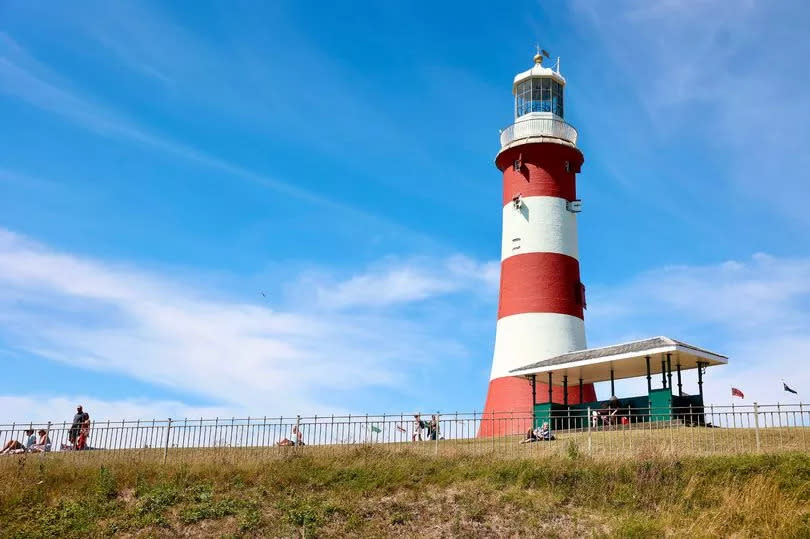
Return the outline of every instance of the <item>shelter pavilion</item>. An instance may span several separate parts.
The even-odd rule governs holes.
[[[654,337],[647,339],[603,347],[574,351],[529,364],[510,371],[512,376],[523,376],[529,379],[532,389],[533,421],[535,425],[547,420],[556,429],[583,428],[589,409],[610,417],[610,421],[629,423],[644,421],[667,421],[679,419],[692,424],[703,424],[703,386],[705,369],[710,366],[727,364],[728,357],[667,337]],[[568,403],[568,385],[578,384],[581,389],[582,385],[610,381],[611,400],[574,403]],[[647,378],[647,395],[618,398],[615,394],[615,380],[640,377]],[[697,368],[698,394],[688,394],[683,391],[681,372]],[[547,383],[548,395],[539,402],[536,387],[537,380]],[[552,402],[553,386],[562,386],[563,402]],[[653,378],[660,376],[660,387],[653,388]],[[673,369],[676,376],[677,391],[673,393]]]

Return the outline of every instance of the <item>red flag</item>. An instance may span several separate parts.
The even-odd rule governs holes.
[[[739,397],[743,399],[744,399],[744,395],[742,391],[736,388],[732,387],[731,389],[731,393],[732,397]]]

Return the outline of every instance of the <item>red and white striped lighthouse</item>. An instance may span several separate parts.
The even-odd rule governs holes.
[[[526,417],[532,412],[532,388],[527,378],[511,376],[510,371],[531,363],[586,347],[584,323],[585,291],[580,278],[576,215],[582,206],[576,195],[576,176],[585,158],[576,145],[577,131],[564,120],[564,90],[566,81],[559,71],[559,59],[555,69],[542,66],[545,51],[534,56],[534,67],[515,76],[513,87],[515,102],[515,122],[500,133],[501,149],[496,158],[496,165],[503,174],[503,216],[500,291],[494,355],[486,403],[479,434],[483,436],[526,431],[526,421],[507,420],[511,417]],[[579,385],[573,380],[568,392],[568,403],[596,400],[593,384]],[[539,402],[548,401],[548,386],[538,382],[536,392]],[[564,399],[562,387],[553,386],[553,401],[562,403]]]

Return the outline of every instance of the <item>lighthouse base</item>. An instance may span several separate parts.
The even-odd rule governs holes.
[[[478,437],[486,437],[526,433],[528,429],[532,427],[532,416],[533,408],[531,383],[525,377],[501,377],[490,381],[487,397],[478,432]],[[584,384],[581,396],[578,385],[568,387],[568,403],[573,404],[595,401],[596,396],[593,384]],[[536,399],[540,402],[548,402],[548,385],[538,382],[535,389]],[[552,402],[563,403],[565,399],[562,386],[552,386]]]

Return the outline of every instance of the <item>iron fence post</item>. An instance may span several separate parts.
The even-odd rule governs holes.
[[[780,449],[782,449],[783,445],[782,431],[781,410],[781,404],[777,402],[777,416],[779,424],[779,439]]]
[[[435,445],[435,453],[433,453],[437,456],[439,452],[439,428],[440,414],[438,413],[435,415],[436,419],[434,427]]]
[[[755,429],[756,447],[756,451],[759,452],[761,451],[760,438],[759,426],[758,407],[758,402],[753,402],[754,418]]]
[[[495,452],[495,436],[496,438],[495,429],[495,418],[494,409],[491,414],[492,416],[492,434],[491,432],[492,440],[492,450],[494,454]]]
[[[476,438],[480,430],[480,427],[478,427],[476,422],[477,410],[473,410],[473,428],[474,432],[473,437]],[[477,448],[477,443],[476,446]]]
[[[591,424],[592,426],[591,417],[591,409],[590,405],[587,409],[587,431],[588,435],[587,439],[588,445],[588,452],[591,453],[592,451],[592,447]]]
[[[165,465],[167,461],[168,452],[169,446],[170,434],[172,419],[168,417],[167,424],[166,433],[164,446],[163,461],[163,465]]]

